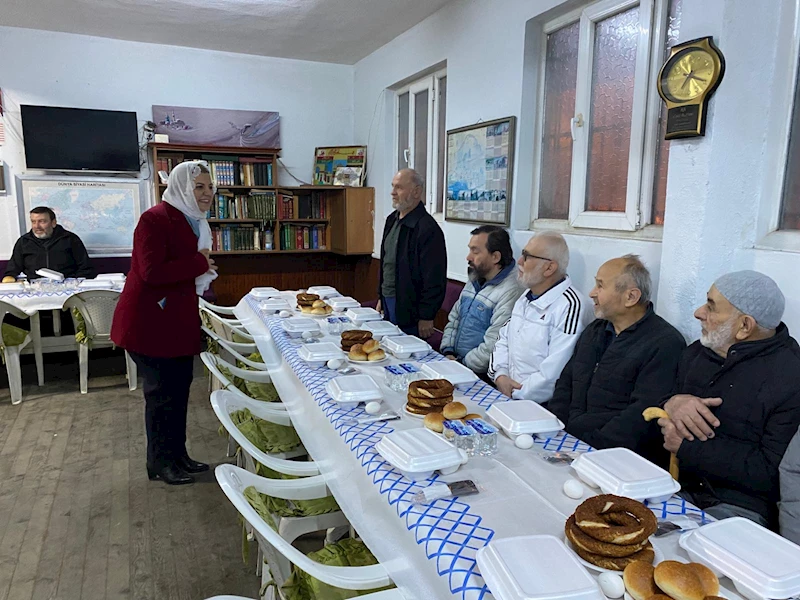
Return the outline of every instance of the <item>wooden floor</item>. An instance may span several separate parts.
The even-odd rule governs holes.
[[[219,594],[237,594],[255,599],[258,588],[253,554],[248,565],[243,564],[241,529],[236,513],[218,487],[211,472],[203,474],[193,486],[169,486],[146,479],[142,391],[128,392],[124,379],[124,362],[119,353],[107,352],[90,363],[90,386],[88,395],[78,393],[76,356],[50,355],[46,369],[46,387],[35,387],[35,372],[28,361],[23,367],[24,399],[20,406],[12,406],[3,364],[0,376],[0,600],[70,600],[74,599],[199,600]],[[225,461],[225,441],[217,435],[218,424],[208,401],[206,377],[197,369],[189,407],[188,444],[192,458],[215,464]]]

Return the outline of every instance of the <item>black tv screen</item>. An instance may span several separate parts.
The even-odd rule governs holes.
[[[114,111],[23,105],[21,111],[27,169],[56,170],[134,172],[140,170],[137,118],[135,112]]]

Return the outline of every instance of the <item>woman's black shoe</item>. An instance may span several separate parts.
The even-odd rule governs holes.
[[[204,472],[209,470],[209,465],[204,463],[193,460],[187,456],[183,457],[176,461],[177,466],[187,473],[192,474]]]
[[[159,479],[170,485],[176,485],[189,484],[194,482],[194,478],[189,475],[176,465],[169,465],[159,470],[155,470],[149,467],[147,468],[149,480],[155,480]]]

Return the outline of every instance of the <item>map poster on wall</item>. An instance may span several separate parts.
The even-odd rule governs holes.
[[[316,147],[315,152],[315,160],[313,180],[313,185],[336,185],[336,170],[343,171],[342,167],[349,167],[355,169],[360,169],[360,175],[350,181],[347,185],[358,186],[365,186],[367,146],[354,146],[352,147]],[[356,170],[350,173],[357,173]]]
[[[20,203],[23,209],[20,219],[24,232],[30,229],[28,214],[31,208],[39,206],[49,207],[56,213],[57,223],[79,236],[92,256],[130,255],[133,245],[133,233],[143,209],[141,180],[124,180],[109,178],[69,178],[59,179],[31,177],[19,179],[19,190],[24,202]]]
[[[513,116],[447,131],[447,179],[445,213],[445,220],[506,226],[510,224],[511,195],[515,124],[516,118]]]

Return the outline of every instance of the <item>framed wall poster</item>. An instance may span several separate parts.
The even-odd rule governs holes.
[[[356,183],[350,185],[363,186],[365,182],[367,150],[367,146],[351,146],[349,147],[316,147],[315,152],[315,159],[313,179],[313,185],[334,185],[337,168],[344,167],[361,168],[361,175]]]
[[[154,134],[168,134],[170,144],[183,144],[252,148],[280,148],[280,122],[279,113],[274,111],[259,111],[216,109],[159,105],[152,105],[153,121],[156,125]]]
[[[513,159],[516,116],[503,118],[447,131],[447,160],[445,220],[506,226],[510,225],[511,190],[513,179]]]
[[[28,214],[31,208],[38,206],[48,206],[55,212],[58,223],[81,238],[90,256],[130,256],[133,245],[133,234],[140,216],[145,209],[146,195],[142,189],[142,180],[133,179],[75,177],[71,178],[33,177],[17,177],[18,197],[24,199],[20,203],[20,221],[23,232],[30,229]]]

